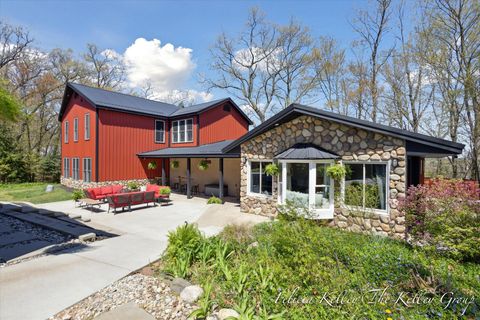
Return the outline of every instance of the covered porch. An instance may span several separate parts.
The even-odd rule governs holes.
[[[235,150],[225,153],[221,150],[233,141],[227,140],[219,142],[193,147],[166,148],[137,154],[142,161],[147,161],[154,160],[161,163],[161,184],[170,186],[174,191],[186,194],[188,199],[194,196],[204,196],[209,197],[214,195],[222,199],[226,197],[239,199],[240,193],[240,152]]]

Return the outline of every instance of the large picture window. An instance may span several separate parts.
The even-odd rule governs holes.
[[[155,143],[164,143],[165,138],[165,125],[164,121],[160,120],[155,120]]]
[[[84,122],[85,120],[84,127],[84,138],[85,140],[89,140],[90,138],[90,115],[88,112],[86,115],[85,113],[85,117]]]
[[[74,118],[74,124],[73,133],[73,137],[74,141],[78,141],[78,118]]]
[[[86,182],[91,182],[91,173],[92,167],[91,162],[91,158],[84,158],[83,161],[83,181]]]
[[[63,161],[63,172],[64,178],[69,178],[70,176],[70,159],[68,158],[64,158]]]
[[[72,158],[72,178],[75,180],[79,180],[80,171],[79,170],[79,158]]]
[[[184,120],[180,120],[174,121],[172,123],[172,142],[174,143],[193,142],[193,119],[188,119]]]
[[[358,207],[365,209],[387,210],[387,197],[388,193],[387,172],[387,163],[346,163],[347,174],[345,178],[344,195],[344,201],[346,205]]]
[[[250,161],[250,174],[249,189],[249,193],[256,194],[261,194],[267,196],[272,196],[272,177],[265,174],[264,170],[267,165],[273,163],[269,161]]]

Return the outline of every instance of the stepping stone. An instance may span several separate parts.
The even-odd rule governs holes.
[[[12,231],[12,232],[0,235],[0,247],[3,246],[29,240],[32,240],[36,238],[34,235],[28,234],[24,232],[18,231]]]
[[[36,213],[40,211],[38,210],[40,209],[29,206],[22,206],[21,211],[23,213]]]
[[[82,215],[81,220],[83,222],[90,222],[91,220],[91,218],[87,217],[83,217]]]
[[[125,304],[114,309],[110,311],[104,313],[95,318],[95,320],[129,320],[133,319],[138,320],[155,320],[155,318],[144,310],[138,307],[135,303],[131,302],[126,304]]]
[[[89,233],[81,235],[77,238],[81,241],[94,241],[96,237],[96,234],[94,233]]]
[[[180,278],[174,278],[170,284],[170,289],[179,295],[186,287],[193,285],[191,283],[184,279]]]
[[[72,219],[81,219],[81,214],[73,213],[69,214],[68,213],[68,217]]]
[[[28,243],[22,244],[12,244],[8,246],[2,247],[0,249],[0,260],[4,259],[4,260],[8,261],[12,259],[17,258],[34,251],[39,249],[45,247],[52,245],[52,243],[43,240],[35,239]]]

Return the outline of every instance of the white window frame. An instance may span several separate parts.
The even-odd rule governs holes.
[[[83,158],[83,166],[82,177],[84,182],[91,182],[92,172],[92,162],[91,158]],[[86,179],[87,174],[86,173],[88,172],[88,179]],[[87,163],[88,161],[89,165],[87,167]],[[88,170],[87,169],[88,167]]]
[[[63,160],[63,177],[66,178],[70,178],[70,158],[66,157],[64,157]]]
[[[186,119],[176,120],[172,121],[172,125],[171,128],[172,134],[171,132],[172,143],[189,143],[193,142],[194,138],[194,123],[193,118],[188,118]],[[192,135],[191,140],[187,140],[187,122],[191,120],[192,126]],[[184,140],[180,140],[180,123],[184,121]],[[174,136],[174,126],[175,122],[177,124],[176,129],[177,137],[177,141],[175,141]]]
[[[80,176],[80,159],[78,158],[72,158],[72,179],[75,180],[79,180]],[[76,162],[77,166],[75,166],[75,164]]]
[[[69,121],[65,121],[64,126],[64,143],[68,143],[69,137]]]
[[[250,196],[264,198],[272,198],[273,194],[273,178],[272,181],[272,195],[266,195],[263,193],[261,193],[262,187],[262,180],[260,176],[260,193],[254,192],[251,191],[251,183],[250,185],[251,179],[251,163],[254,162],[259,162],[261,163],[260,168],[260,173],[262,173],[263,169],[262,163],[266,162],[270,163],[274,163],[272,159],[249,159],[247,163],[247,195]]]
[[[362,198],[363,206],[361,207],[349,205],[345,204],[344,200],[345,198],[345,178],[342,180],[341,191],[342,206],[350,210],[360,210],[372,212],[378,215],[390,215],[390,202],[389,204],[390,196],[390,169],[391,161],[378,161],[374,160],[364,161],[354,161],[350,160],[348,161],[343,161],[343,165],[354,164],[363,164],[363,178],[362,182],[363,188],[363,195],[365,192],[365,176],[366,172],[365,168],[365,164],[377,164],[386,166],[386,184],[385,182],[386,209],[366,208],[365,205],[365,197]]]
[[[84,117],[84,139],[86,140],[90,140],[90,113],[86,113]]]
[[[155,143],[165,143],[165,121],[163,120],[155,120],[154,127],[154,137]],[[163,124],[163,129],[162,138],[161,140],[157,140],[157,131],[161,131],[159,130],[157,130],[157,122],[162,122]]]
[[[78,126],[79,122],[78,118],[74,118],[74,123],[73,134],[73,138],[74,142],[77,142],[78,140]]]
[[[278,160],[282,167],[282,172],[281,176],[282,178],[281,185],[282,189],[278,200],[280,204],[285,204],[286,200],[287,186],[287,163],[309,163],[309,206],[314,206],[315,200],[316,176],[316,164],[328,164],[333,165],[335,161],[331,160],[296,160]],[[315,208],[314,211],[317,219],[332,219],[334,212],[334,180],[330,177],[330,186],[329,203],[329,207],[325,209],[323,208],[319,209]]]

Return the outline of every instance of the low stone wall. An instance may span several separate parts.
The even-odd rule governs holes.
[[[272,160],[274,156],[297,143],[313,143],[324,149],[338,154],[343,161],[386,161],[390,162],[389,182],[390,191],[389,198],[389,214],[376,214],[372,212],[354,212],[345,208],[340,208],[340,204],[336,203],[337,207],[330,225],[352,231],[373,233],[398,238],[404,238],[405,226],[405,217],[397,210],[398,200],[405,196],[406,166],[406,156],[405,141],[400,139],[338,123],[307,116],[301,116],[258,136],[246,142],[241,145],[241,211],[274,217],[277,213],[278,192],[275,184],[272,197],[258,197],[247,194],[248,160]]]
[[[74,189],[81,189],[97,187],[112,185],[122,185],[126,186],[130,182],[135,182],[141,186],[145,185],[150,182],[149,181],[148,179],[143,179],[123,180],[113,181],[91,182],[85,182],[82,180],[75,180],[71,178],[64,178],[62,177],[60,183],[61,181],[61,184]]]

